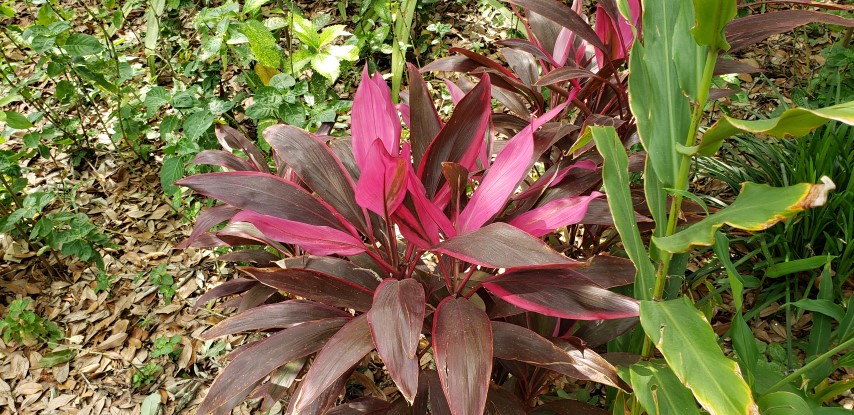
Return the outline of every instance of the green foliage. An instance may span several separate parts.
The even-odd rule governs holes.
[[[160,336],[155,339],[153,344],[153,348],[149,357],[168,356],[171,360],[175,360],[180,356],[182,349],[180,346],[181,339],[181,335],[175,335],[171,336]]]
[[[131,382],[135,389],[140,389],[154,382],[159,374],[163,371],[163,367],[153,362],[149,362],[144,366],[138,368],[131,378]]]
[[[15,299],[6,310],[6,314],[0,322],[0,332],[5,343],[11,340],[29,345],[33,345],[39,343],[54,343],[65,336],[55,323],[45,319],[28,309],[31,299],[29,298]]]
[[[174,279],[172,275],[166,271],[166,264],[164,263],[147,272],[148,279],[147,279],[150,284],[158,288],[158,292],[162,296],[165,303],[170,305],[176,290]],[[147,274],[143,272],[137,275],[136,282]]]

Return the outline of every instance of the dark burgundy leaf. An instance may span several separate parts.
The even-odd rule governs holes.
[[[548,53],[553,56],[555,52],[558,37],[562,29],[562,26],[538,13],[528,10],[527,13],[527,25],[534,36],[534,41],[538,43],[541,47],[545,48]],[[550,57],[549,61],[553,61]]]
[[[230,402],[234,396],[262,379],[274,370],[289,361],[303,357],[319,350],[327,341],[336,332],[350,319],[346,318],[334,318],[305,323],[279,332],[267,338],[254,343],[233,353],[234,357],[231,363],[224,369],[211,386],[205,399],[199,408],[197,413],[206,414]]]
[[[222,321],[201,335],[205,340],[245,331],[264,330],[275,328],[288,328],[294,325],[310,321],[338,317],[349,317],[350,314],[338,309],[314,302],[299,300],[292,300],[283,302],[255,307]]]
[[[536,13],[565,27],[595,47],[601,50],[607,50],[594,31],[584,19],[576,13],[568,6],[555,0],[509,0],[510,2],[522,7],[530,12]]]
[[[381,399],[370,397],[364,397],[332,408],[326,415],[361,415],[384,414],[390,408],[390,403]]]
[[[234,394],[232,398],[226,402],[221,406],[212,412],[213,415],[231,415],[233,408],[237,407],[240,403],[248,397],[252,391],[256,389],[261,382],[260,380],[245,388],[238,393]],[[200,410],[196,413],[202,413]]]
[[[561,400],[547,403],[534,409],[529,415],[609,415],[611,413],[602,409],[579,401],[571,400]]]
[[[603,254],[594,256],[589,260],[587,266],[573,269],[578,273],[603,288],[608,288],[630,284],[634,282],[635,268],[632,262],[628,259]]]
[[[264,400],[261,406],[261,411],[267,413],[275,404],[286,396],[290,394],[291,387],[303,369],[306,363],[307,358],[301,358],[290,362],[271,373],[269,381],[264,385],[268,386],[264,392]]]
[[[277,290],[271,287],[259,284],[239,296],[240,302],[237,308],[237,312],[241,313],[252,308],[254,308],[264,303],[275,294],[277,293]]]
[[[564,82],[568,80],[582,78],[597,77],[597,75],[590,71],[582,68],[566,67],[562,67],[551,71],[539,78],[536,82],[536,86],[548,86],[557,83]]]
[[[583,351],[585,359],[578,359],[551,341],[526,328],[509,323],[492,321],[492,327],[494,346],[494,356],[500,359],[517,361],[549,369],[562,374],[578,379],[591,380],[613,386],[630,390],[626,384],[619,379],[615,368],[591,350],[587,349]]]
[[[409,76],[409,96],[410,118],[411,127],[410,130],[410,142],[412,146],[412,156],[414,165],[419,165],[430,144],[442,128],[442,123],[436,111],[433,101],[426,84],[421,74],[415,66],[411,64],[407,64]]]
[[[740,92],[742,90],[734,89],[728,89],[710,88],[707,100],[709,102],[718,100]]]
[[[420,367],[417,352],[425,314],[425,295],[423,287],[415,279],[398,280],[390,278],[383,281],[375,292],[371,309],[367,314],[373,340],[379,355],[385,364],[390,376],[406,400],[412,404],[417,392],[419,371]]]
[[[854,10],[854,5],[848,5],[828,3],[823,3],[811,0],[768,0],[766,1],[744,2],[738,6],[741,8],[746,8],[766,4],[780,3],[797,4],[807,6],[821,8],[832,10]]]
[[[765,72],[765,70],[756,67],[747,63],[733,59],[727,59],[719,57],[716,62],[714,71],[714,75],[734,74],[747,73]]]
[[[575,368],[579,370],[581,375],[580,379],[589,379],[601,383],[613,385],[627,392],[632,392],[631,387],[619,378],[615,367],[602,357],[590,349],[585,347],[580,339],[570,336],[570,340],[559,338],[555,338],[551,339],[554,344],[568,353],[576,362]]]
[[[494,43],[500,45],[527,52],[538,58],[548,62],[552,62],[552,57],[543,52],[541,49],[528,40],[522,39],[499,39]]]
[[[413,405],[413,415],[452,415],[442,388],[438,373],[434,370],[422,370],[419,377],[419,387],[417,396]]]
[[[280,124],[266,128],[263,133],[265,139],[276,152],[317,195],[340,213],[347,220],[365,233],[367,233],[367,225],[364,212],[355,201],[355,184],[347,173],[343,164],[325,143],[301,129],[293,126]]]
[[[747,16],[733,20],[726,27],[725,31],[727,40],[732,47],[726,53],[732,53],[761,41],[773,35],[787,32],[798,26],[810,23],[821,23],[839,25],[847,27],[854,27],[854,19],[844,17],[821,12],[805,10],[784,10]]]
[[[454,55],[434,60],[420,69],[421,73],[433,71],[446,72],[455,72],[468,73],[482,66],[477,62],[465,56]]]
[[[204,305],[211,300],[244,292],[260,284],[256,281],[248,278],[239,278],[233,280],[227,281],[209,290],[196,300],[192,310],[194,312],[200,307]]]
[[[381,278],[373,272],[358,265],[353,262],[334,257],[305,255],[286,259],[281,262],[285,268],[295,268],[311,270],[315,271],[358,284],[373,291],[381,283]]]
[[[486,74],[475,88],[467,94],[456,107],[449,121],[429,146],[419,166],[418,174],[425,186],[427,198],[433,199],[443,179],[442,170],[442,162],[456,162],[468,167],[474,163],[483,142],[486,130],[488,126],[491,112],[490,105],[490,77]]]
[[[235,262],[249,262],[258,265],[268,265],[280,259],[278,256],[262,249],[246,249],[242,250],[227,253],[216,258],[218,261]]]
[[[483,287],[492,293],[506,301],[525,309],[549,316],[579,320],[594,320],[638,316],[638,305],[635,300],[607,290],[600,287],[574,270],[561,265],[551,266],[538,266],[514,268],[500,275],[485,280]]]
[[[254,166],[254,170],[266,173],[270,173],[270,171],[265,158],[258,148],[241,133],[233,128],[225,125],[217,124],[215,128],[215,133],[220,144],[226,151],[230,151],[239,150],[248,156],[249,160]]]
[[[201,164],[219,166],[235,171],[257,171],[257,169],[245,160],[229,152],[221,150],[203,150],[195,156],[191,163],[194,164]]]
[[[370,310],[373,296],[373,291],[349,281],[316,271],[295,268],[291,269],[267,269],[246,267],[240,269],[256,278],[259,282],[277,289],[328,305],[336,307],[350,308],[360,311]]]
[[[342,163],[346,169],[353,181],[357,181],[360,177],[360,171],[353,155],[352,150],[352,142],[350,138],[339,138],[329,142],[329,147]]]
[[[241,210],[232,206],[224,205],[220,205],[209,208],[201,212],[197,218],[192,232],[190,236],[175,247],[178,249],[185,249],[189,247],[203,234],[222,222],[230,220],[234,215]]]
[[[541,206],[551,201],[562,198],[583,195],[599,188],[601,183],[602,177],[601,172],[582,169],[573,169],[567,173],[565,177],[546,191],[541,199],[536,206]]]
[[[554,251],[540,240],[513,226],[505,223],[493,223],[477,230],[451,238],[441,243],[436,247],[435,252],[442,253],[472,263],[492,268],[507,268],[531,265],[558,264],[575,265],[581,266],[582,263],[570,259]]]
[[[296,402],[294,406],[294,413],[303,414],[303,409],[317,399],[324,391],[349,372],[351,368],[374,348],[366,315],[363,314],[354,318],[338,331],[320,351],[302,382],[300,390],[293,398]]]
[[[269,174],[256,172],[228,172],[224,173],[211,173],[194,175],[177,181],[176,184],[188,187],[203,195],[214,198],[241,209],[249,210],[262,214],[319,226],[326,226],[344,231],[349,231],[326,206],[303,189],[293,183]]]
[[[490,385],[487,397],[487,401],[484,414],[489,415],[528,415],[525,407],[513,393],[507,390],[501,388],[494,385]]]
[[[233,222],[228,225],[216,233],[216,236],[225,240],[229,238],[235,238],[241,243],[238,245],[252,245],[263,244],[274,248],[283,253],[291,253],[289,249],[280,243],[268,237],[259,230],[252,224],[245,222]]]
[[[595,348],[605,344],[611,340],[618,337],[626,332],[638,323],[638,318],[632,317],[633,318],[603,320],[585,321],[580,322],[578,329],[572,334],[584,340],[590,348]]]
[[[319,392],[319,396],[311,403],[303,407],[300,411],[296,411],[296,404],[298,403],[296,399],[291,399],[286,414],[289,415],[326,415],[336,404],[339,396],[344,392],[347,382],[354,371],[355,367],[348,370],[345,374],[341,376],[328,387],[324,390]],[[299,395],[304,388],[304,384],[301,382],[293,396]]]
[[[434,316],[434,322],[432,330],[434,357],[442,387],[452,413],[456,415],[474,415],[483,413],[485,405],[492,368],[493,344],[490,321],[487,315],[465,298],[449,298],[442,301],[438,306]]]

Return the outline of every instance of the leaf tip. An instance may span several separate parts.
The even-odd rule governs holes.
[[[826,203],[829,192],[836,189],[835,183],[827,176],[823,176],[819,179],[822,183],[811,186],[808,194],[803,200],[801,204],[804,209],[822,206]]]

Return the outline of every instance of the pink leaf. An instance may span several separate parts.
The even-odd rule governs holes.
[[[404,145],[402,155],[395,157],[388,153],[381,140],[376,139],[372,145],[363,162],[361,175],[356,186],[356,200],[359,205],[376,213],[382,217],[389,217],[403,201],[406,191],[408,173],[411,169],[409,144]]]
[[[388,154],[397,154],[400,146],[401,123],[395,107],[392,102],[390,91],[380,75],[376,73],[373,78],[369,77],[366,66],[362,75],[362,79],[354,98],[351,117],[352,121],[351,131],[353,152],[357,165],[363,170],[366,166],[368,155],[375,140],[380,139]]]
[[[264,215],[251,211],[242,211],[233,217],[232,222],[247,222],[252,224],[266,236],[276,241],[297,245],[307,252],[316,255],[328,255],[332,254],[347,255],[355,255],[365,251],[364,243],[358,238],[352,235],[330,227],[307,224],[300,222]]]
[[[495,161],[488,170],[485,177],[474,193],[469,203],[464,209],[457,224],[457,230],[461,233],[466,233],[481,227],[501,210],[518,186],[519,182],[526,176],[531,166],[534,149],[533,132],[563,110],[565,104],[558,106],[541,117],[534,120],[512,138],[497,156]]]
[[[513,219],[510,224],[523,230],[536,237],[542,236],[554,231],[556,229],[569,225],[579,223],[584,217],[587,211],[588,204],[594,199],[604,195],[598,192],[594,192],[587,196],[569,197],[555,200],[535,209],[529,211]]]
[[[465,92],[457,85],[453,82],[449,80],[445,80],[445,83],[450,93],[452,100],[453,104],[456,106],[465,95]]]
[[[600,69],[605,65],[604,58],[609,55],[611,59],[620,59],[625,58],[634,40],[632,29],[628,21],[618,12],[614,9],[617,14],[618,24],[615,25],[611,15],[601,6],[597,6],[595,32],[605,45],[608,53],[607,55],[601,50],[595,49],[596,59]],[[633,21],[637,22],[640,13],[640,7],[639,0],[631,0],[628,2]]]

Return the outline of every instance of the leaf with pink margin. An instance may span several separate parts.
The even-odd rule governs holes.
[[[472,197],[462,212],[456,227],[459,233],[466,233],[481,227],[494,216],[500,212],[521,181],[528,173],[531,167],[534,150],[533,132],[562,111],[567,103],[563,103],[542,116],[532,121],[530,125],[514,136],[496,157],[495,161],[488,170],[483,180],[474,192]]]
[[[527,232],[533,236],[538,237],[548,234],[559,228],[581,222],[587,211],[587,207],[591,200],[603,196],[601,192],[593,192],[590,196],[585,196],[571,197],[555,200],[535,209],[529,211],[513,219],[509,223]]]
[[[318,351],[350,318],[333,318],[306,323],[279,332],[269,337],[242,348],[232,353],[232,361],[220,374],[214,382],[203,402],[197,410],[200,414],[209,413],[229,403],[232,396],[241,392],[266,376],[274,370],[288,362]]]
[[[498,222],[486,226],[477,230],[451,238],[441,243],[432,249],[433,252],[444,254],[464,261],[491,268],[507,268],[534,265],[561,264],[568,266],[583,266],[584,263],[572,260],[560,254],[552,249],[542,241],[509,224]]]
[[[431,199],[435,196],[444,178],[442,172],[442,162],[456,162],[471,170],[478,156],[483,144],[485,134],[491,118],[490,98],[491,86],[489,74],[484,74],[480,81],[460,102],[455,108],[451,118],[430,144],[418,167],[417,173],[426,190],[426,196]]]
[[[443,126],[425,82],[421,74],[415,66],[408,63],[407,68],[409,75],[409,93],[408,100],[410,115],[410,134],[409,139],[412,147],[413,165],[418,165],[426,152],[429,145],[441,130]]]
[[[319,352],[302,382],[299,393],[294,397],[295,403],[293,413],[302,414],[302,410],[320,396],[325,390],[331,386],[374,348],[366,313],[354,318],[332,336],[323,348]]]
[[[578,320],[594,320],[633,317],[638,315],[638,303],[631,298],[603,289],[574,270],[567,266],[540,266],[515,268],[484,281],[483,287],[503,300],[527,310],[550,316]]]
[[[297,245],[308,253],[316,255],[326,255],[337,254],[346,256],[358,254],[365,251],[365,246],[360,238],[339,230],[324,226],[317,226],[261,214],[250,211],[243,211],[232,217],[232,222],[249,222],[270,239],[280,242]]]
[[[311,270],[294,268],[287,269],[243,267],[239,269],[249,274],[263,284],[301,297],[335,307],[350,308],[359,311],[368,311],[371,307],[373,296],[373,291],[354,282],[338,277]]]
[[[230,205],[219,205],[207,209],[201,212],[197,218],[192,232],[190,236],[175,247],[178,249],[185,249],[191,246],[195,240],[215,226],[225,221],[229,220],[241,210]]]
[[[369,76],[366,65],[353,101],[351,119],[352,150],[357,164],[363,171],[367,166],[367,159],[375,140],[379,139],[388,154],[397,154],[400,146],[401,123],[391,97],[389,88],[378,72],[373,77]]]
[[[275,328],[283,329],[310,321],[341,317],[350,317],[350,315],[342,310],[314,302],[302,300],[291,300],[282,302],[254,307],[221,321],[201,335],[202,339],[208,340],[213,338],[246,331],[267,330]]]
[[[448,297],[439,304],[434,315],[432,332],[434,357],[440,381],[451,411],[455,415],[468,415],[483,414],[492,370],[493,352],[492,328],[488,316],[471,302],[464,298],[452,298]]]
[[[326,226],[344,231],[353,229],[349,222],[344,221],[325,204],[294,183],[270,174],[258,172],[226,172],[199,174],[176,181],[177,185],[188,187],[205,196],[211,197],[238,208],[280,218],[317,226]]]
[[[397,280],[390,278],[383,281],[375,292],[372,308],[367,314],[373,340],[379,355],[385,364],[390,376],[403,396],[410,404],[414,401],[418,388],[418,381],[420,366],[417,354],[425,313],[425,293],[422,285],[414,279]]]
[[[239,150],[246,154],[250,163],[254,166],[256,171],[270,173],[270,171],[265,158],[259,149],[254,144],[241,133],[234,128],[221,124],[217,124],[215,128],[215,134],[221,146],[227,151],[231,152],[235,150]]]
[[[364,163],[361,167],[361,175],[355,189],[356,202],[361,206],[385,218],[390,216],[402,203],[406,194],[407,180],[410,163],[410,148],[408,143],[403,146],[403,150],[399,157],[387,153],[380,139],[376,139],[372,145],[369,152],[365,157]]]
[[[226,151],[220,150],[203,150],[195,156],[191,163],[194,164],[200,164],[218,166],[235,171],[257,171],[257,169],[244,159]]]
[[[459,103],[465,95],[465,93],[458,85],[451,81],[447,79],[444,81],[449,92],[452,100],[452,102],[456,107]]]
[[[509,1],[527,10],[539,14],[572,31],[587,42],[593,46],[600,49],[604,47],[602,43],[586,21],[568,6],[555,0],[511,0]]]

